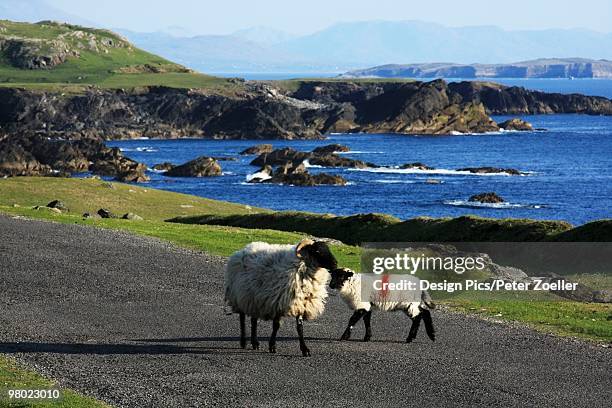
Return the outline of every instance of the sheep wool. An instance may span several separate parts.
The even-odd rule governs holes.
[[[315,319],[323,313],[327,296],[326,286],[330,276],[328,270],[320,267],[312,268],[296,255],[296,245],[283,245],[254,242],[232,255],[229,259],[225,277],[225,300],[235,313],[243,313],[257,319],[270,320],[280,317],[301,317],[306,320]]]
[[[416,317],[421,311],[420,307],[423,302],[407,301],[393,301],[381,301],[377,299],[371,299],[371,301],[362,301],[361,296],[361,274],[357,273],[347,279],[339,290],[339,295],[351,310],[362,310],[369,311],[373,308],[384,311],[403,311],[411,318]]]

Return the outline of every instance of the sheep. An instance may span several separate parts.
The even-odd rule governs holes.
[[[366,331],[363,341],[370,341],[372,335],[371,326],[371,317],[372,309],[377,309],[385,311],[402,311],[413,321],[406,342],[409,343],[415,339],[420,325],[421,320],[423,320],[427,334],[432,341],[435,341],[435,331],[430,312],[428,308],[434,309],[435,306],[426,290],[421,292],[421,302],[411,302],[407,301],[399,302],[383,302],[379,301],[369,302],[365,302],[360,299],[361,295],[361,276],[346,268],[339,268],[331,271],[331,275],[330,288],[338,290],[339,295],[343,300],[354,312],[349,321],[347,327],[342,335],[340,340],[346,340],[350,339],[353,326],[363,317]]]
[[[337,267],[336,260],[325,242],[304,239],[296,245],[283,245],[254,242],[233,254],[229,259],[225,275],[225,301],[234,313],[238,313],[240,318],[240,347],[246,348],[245,316],[251,316],[251,345],[254,350],[260,349],[257,337],[257,320],[273,320],[273,328],[269,343],[269,352],[276,353],[276,337],[282,317],[295,317],[300,347],[303,356],[310,356],[310,352],[304,340],[303,329],[303,320],[314,320],[323,313],[327,296],[327,285],[330,277],[329,271]]]

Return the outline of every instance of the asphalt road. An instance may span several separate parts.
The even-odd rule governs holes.
[[[442,311],[433,312],[439,340],[432,344],[422,329],[414,343],[404,344],[410,324],[403,315],[378,313],[373,315],[374,342],[337,342],[350,313],[336,296],[331,298],[325,314],[318,322],[305,322],[305,332],[313,357],[301,358],[293,320],[286,319],[279,333],[278,354],[272,355],[262,351],[241,350],[238,346],[238,316],[224,315],[222,294],[223,258],[180,249],[164,242],[112,231],[4,217],[0,216],[0,353],[11,355],[57,380],[63,385],[121,407],[193,407],[197,406],[286,407],[394,407],[417,406],[524,407],[528,406],[607,407],[612,399],[612,353],[609,349]],[[271,324],[260,324],[260,340],[265,343]],[[360,324],[353,333],[357,339],[364,334]]]

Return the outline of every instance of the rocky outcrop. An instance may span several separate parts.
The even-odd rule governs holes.
[[[291,162],[286,162],[274,170],[271,165],[266,165],[248,179],[250,183],[268,183],[299,186],[337,185],[347,185],[347,180],[338,175],[332,175],[324,173],[310,174],[307,170],[304,164],[295,164]]]
[[[449,89],[460,96],[463,103],[481,103],[485,106],[487,113],[497,115],[549,114],[554,113],[576,113],[596,115],[612,115],[612,100],[602,97],[573,94],[547,93],[539,91],[528,90],[522,87],[510,87],[489,82],[465,81],[457,83],[449,83]]]
[[[457,171],[463,171],[478,174],[505,173],[509,175],[520,175],[525,174],[518,170],[510,168],[485,167],[484,167],[472,167],[466,168],[457,169]]]
[[[518,118],[513,118],[515,119],[510,119],[498,124],[501,129],[511,131],[532,131],[534,130],[533,126],[529,123],[523,120]]]
[[[415,162],[413,163],[407,163],[401,166],[400,165],[400,169],[408,169],[427,170],[434,170],[434,168],[426,165],[420,162]]]
[[[116,177],[126,181],[147,181],[148,177],[144,174],[147,167],[124,156],[119,149],[106,147],[102,141],[89,139],[69,140],[52,140],[41,134],[33,133],[26,134],[6,136],[0,139],[0,176],[42,176],[57,175],[68,176],[72,173],[85,172],[89,171],[100,175]]]
[[[489,203],[501,203],[505,202],[505,200],[494,192],[485,192],[487,193],[482,193],[474,195],[471,196],[468,201],[470,202]]]
[[[351,149],[347,146],[338,144],[332,144],[328,145],[322,146],[313,149],[312,153],[316,155],[324,155],[336,153],[341,152],[349,152],[350,150]]]
[[[182,165],[176,166],[164,173],[165,176],[176,177],[206,177],[219,176],[223,173],[221,167],[217,161],[210,157],[203,156],[190,161]]]
[[[270,153],[266,153],[262,154],[249,163],[256,166],[272,165],[270,166],[282,165],[286,163],[292,163],[296,165],[300,164],[307,160],[309,164],[326,167],[335,167],[358,168],[376,167],[376,165],[358,160],[342,157],[336,154],[321,154],[313,152],[303,152],[290,148],[276,149]]]
[[[431,63],[409,64],[391,64],[353,71],[343,74],[343,78],[375,77],[390,78],[525,78],[612,78],[612,61],[577,58],[562,58],[560,59],[543,59],[506,64],[475,64]]]
[[[241,152],[240,151],[240,155],[258,155],[266,153],[271,153],[273,150],[273,145],[269,144],[260,144],[253,146],[246,149]]]
[[[160,163],[153,166],[153,169],[159,171],[166,171],[170,170],[175,167],[175,165],[169,162],[162,162],[164,163]]]

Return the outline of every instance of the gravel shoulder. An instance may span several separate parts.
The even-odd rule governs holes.
[[[182,249],[165,242],[113,231],[0,216],[0,354],[10,355],[41,372],[59,380],[61,384],[120,407],[246,406],[251,407],[317,407],[484,406],[553,406],[589,407],[606,406],[612,398],[612,351],[590,343],[566,339],[444,311],[433,312],[439,340],[432,344],[422,330],[414,343],[404,344],[410,323],[403,315],[377,313],[373,318],[374,342],[358,342],[364,331],[360,324],[354,331],[355,341],[337,342],[351,313],[336,296],[331,298],[326,313],[319,321],[305,323],[305,333],[313,356],[307,359],[300,356],[293,320],[286,319],[279,333],[278,355],[238,348],[238,316],[224,314],[222,289],[224,258]],[[272,327],[264,322],[258,331],[264,342]]]

